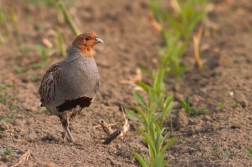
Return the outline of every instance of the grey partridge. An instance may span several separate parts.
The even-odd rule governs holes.
[[[76,37],[71,46],[69,50],[67,58],[51,66],[44,76],[42,80],[40,85],[39,92],[41,99],[41,106],[45,107],[50,111],[52,115],[58,116],[66,133],[64,139],[68,139],[74,142],[74,138],[73,138],[69,129],[69,122],[77,115],[81,112],[84,107],[89,107],[97,92],[99,87],[99,75],[96,63],[94,59],[91,54],[91,50],[95,48],[95,45],[99,43],[104,43],[101,39],[96,36],[96,34],[91,32],[82,34]]]

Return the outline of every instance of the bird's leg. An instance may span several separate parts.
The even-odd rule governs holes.
[[[73,142],[74,142],[74,140],[68,127],[68,123],[65,127],[64,125],[63,127],[66,132],[65,137],[64,135],[64,140],[66,140],[66,138]]]
[[[74,142],[74,140],[69,129],[69,125],[67,120],[63,120],[65,121],[62,121],[62,125],[65,131],[64,137],[64,141],[70,140],[70,141]]]

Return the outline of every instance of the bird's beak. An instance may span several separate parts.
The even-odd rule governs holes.
[[[103,43],[103,42],[100,38],[96,38],[95,41],[97,43]]]

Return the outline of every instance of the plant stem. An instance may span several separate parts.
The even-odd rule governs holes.
[[[76,36],[80,34],[80,32],[78,28],[74,22],[72,18],[66,8],[63,2],[61,1],[63,0],[57,0],[57,4],[63,13],[66,19],[70,25],[71,27],[73,32]]]
[[[22,37],[18,27],[18,24],[15,11],[13,8],[11,11],[11,16],[14,28],[17,33],[17,37],[19,48],[19,50],[23,56],[24,54],[24,47]]]

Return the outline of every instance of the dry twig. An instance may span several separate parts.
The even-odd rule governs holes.
[[[163,31],[162,30],[162,27],[156,20],[153,13],[151,12],[148,17],[149,17],[149,20],[151,24],[154,28],[155,29],[159,32]]]
[[[118,135],[122,134],[121,133],[121,131],[117,130],[115,131],[110,135],[109,136],[103,143],[103,144],[107,144],[111,143],[114,139],[118,137]]]
[[[100,125],[96,126],[93,127],[96,128],[102,127],[103,131],[107,134],[108,137],[104,140],[99,140],[99,143],[105,144],[109,144],[110,143],[116,138],[124,139],[125,136],[127,131],[128,131],[130,126],[128,122],[128,119],[127,119],[123,109],[122,107],[123,112],[124,122],[124,124],[122,128],[122,131],[118,130],[112,130],[111,127],[112,126],[119,124],[119,123],[112,124],[108,124],[103,120],[100,121]]]
[[[203,31],[203,27],[201,26],[196,36],[195,34],[193,37],[194,51],[195,62],[196,60],[197,65],[201,70],[203,66],[203,65],[199,55],[199,45],[202,35]]]
[[[181,11],[181,9],[177,1],[178,0],[170,0],[170,2],[171,6],[176,13],[180,13]]]
[[[120,134],[118,137],[122,139],[123,139],[126,134],[127,131],[129,130],[130,126],[128,122],[128,119],[127,119],[123,109],[121,106],[123,113],[124,121],[124,125]]]
[[[28,150],[26,153],[19,158],[19,162],[16,164],[10,167],[15,167],[19,165],[24,163],[24,162],[28,161],[28,160],[31,155],[30,151]]]

